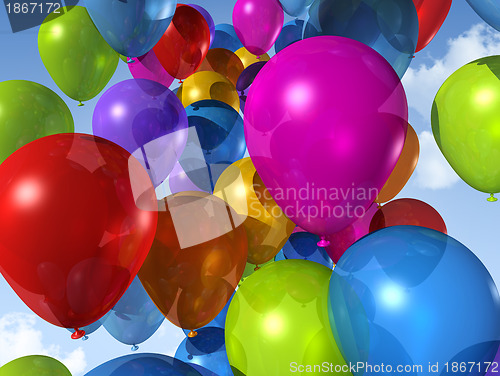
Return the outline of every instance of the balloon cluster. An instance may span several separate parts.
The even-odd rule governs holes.
[[[413,198],[395,198],[408,182],[419,160],[419,137],[408,121],[407,99],[401,81],[416,52],[427,46],[446,18],[452,0],[236,0],[230,24],[216,24],[208,11],[198,5],[178,4],[176,0],[86,0],[86,6],[64,7],[62,15],[50,14],[38,30],[38,45],[42,62],[61,91],[81,105],[99,95],[93,109],[92,134],[76,133],[70,109],[56,93],[35,82],[17,80],[0,82],[0,272],[25,304],[47,322],[70,330],[72,339],[84,338],[102,326],[117,340],[134,350],[154,334],[166,318],[187,334],[174,356],[143,353],[116,358],[90,371],[87,376],[143,375],[282,375],[326,371],[347,375],[375,375],[374,367],[402,368],[410,375],[468,373],[450,368],[454,362],[481,364],[497,359],[500,340],[500,297],[489,273],[473,253],[448,234],[444,219],[431,205]],[[485,57],[459,68],[438,91],[432,110],[432,128],[439,147],[456,172],[470,185],[492,195],[500,190],[500,142],[497,109],[500,104],[499,57]],[[14,360],[0,368],[0,375],[71,375],[65,366],[52,358],[36,355]],[[496,8],[487,2],[467,0],[493,27]],[[132,76],[107,88],[121,56]],[[307,16],[284,24],[285,13],[292,17]],[[162,197],[159,187],[170,191]]]

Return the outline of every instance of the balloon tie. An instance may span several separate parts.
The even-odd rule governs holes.
[[[134,344],[131,348],[131,351],[135,352],[136,351],[139,349],[139,346]]]
[[[135,60],[134,60],[130,57],[127,58],[127,63],[130,64],[135,63]]]
[[[78,105],[79,107],[84,106],[84,105],[80,100]]]
[[[189,338],[193,338],[197,336],[198,334],[196,331],[192,330],[191,330],[188,335]]]
[[[74,328],[75,331],[72,335],[71,333],[71,338],[76,340],[82,338],[84,335],[85,337],[85,331],[78,328]]]
[[[260,269],[260,268],[257,264],[254,269],[254,271],[256,271]]]
[[[82,338],[82,341],[85,341],[89,339],[90,338],[86,335],[85,334]]]
[[[261,59],[261,56],[258,56],[256,57],[258,61],[259,60]]]
[[[380,209],[382,208],[382,205],[379,203],[377,203],[377,208]]]
[[[325,236],[321,236],[321,240],[319,242],[318,240],[317,246],[320,247],[326,247],[330,245],[330,242],[329,241],[325,239]]]
[[[183,84],[183,80],[181,79],[180,78],[178,83],[180,84]]]
[[[489,198],[486,200],[489,202],[495,202],[499,200],[495,197],[494,198],[494,193],[491,193]]]

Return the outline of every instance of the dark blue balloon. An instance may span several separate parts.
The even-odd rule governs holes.
[[[487,23],[498,31],[500,31],[500,2],[493,0],[466,0],[467,2],[480,17]]]
[[[234,52],[243,47],[243,45],[239,39],[235,31],[233,26],[229,24],[219,24],[215,26],[214,39],[210,49],[219,48],[224,48],[233,52]]]
[[[224,329],[213,327],[205,327],[197,330],[198,335],[192,338],[186,337],[181,343],[176,351],[175,358],[187,363],[200,372],[204,376],[232,376],[231,368],[228,359],[225,346]]]
[[[297,19],[296,20],[286,23],[283,27],[274,45],[276,53],[280,52],[282,50],[292,44],[298,41],[302,40],[303,31],[304,25],[304,21]]]
[[[100,33],[112,48],[119,53],[127,57],[136,57],[144,55],[154,47],[161,38],[168,27],[176,10],[177,0],[158,0],[154,1],[144,0],[85,0],[86,9]]]
[[[400,78],[404,75],[411,61],[417,45],[418,35],[418,18],[416,9],[412,0],[315,0],[309,10],[304,29],[303,39],[324,35],[342,36],[359,41],[371,47],[383,56],[392,66]]]
[[[333,262],[328,255],[323,247],[318,247],[317,244],[320,240],[320,236],[307,232],[295,232],[297,233],[292,233],[282,250],[285,258],[288,259],[301,259],[316,262],[325,266],[331,269],[333,268]]]
[[[116,358],[101,365],[88,372],[85,376],[174,376],[201,376],[200,373],[185,363],[177,359],[165,355],[149,353],[139,353]]]
[[[118,302],[101,320],[105,329],[116,339],[122,343],[130,345],[134,345],[133,350],[138,350],[136,345],[143,342],[152,336],[162,323],[165,318],[148,296],[138,277],[136,276],[127,290]]]
[[[481,370],[460,369],[452,374],[484,375],[486,366],[483,362],[492,362],[500,342],[500,297],[491,276],[478,258],[462,244],[445,234],[428,228],[416,226],[392,226],[372,233],[359,240],[346,251],[337,264],[331,277],[329,289],[329,317],[333,333],[346,362],[391,366],[395,373],[397,366],[409,366],[405,371],[396,373],[417,376],[434,374],[439,375],[451,374],[452,361],[481,363]],[[356,376],[380,375],[374,370],[358,369]],[[438,368],[430,372],[429,365],[438,364]],[[450,366],[447,373],[446,366],[447,361]]]

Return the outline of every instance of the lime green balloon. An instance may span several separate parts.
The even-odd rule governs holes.
[[[329,281],[332,271],[326,267],[314,262],[296,259],[273,262],[263,267],[245,279],[235,294],[229,307],[226,319],[225,335],[227,355],[235,376],[242,375],[251,376],[300,374],[301,367],[318,365],[316,369],[310,368],[311,372],[306,372],[307,368],[303,368],[303,374],[323,374],[318,367],[325,366],[341,366],[346,364],[335,342],[329,322],[327,305]]]
[[[104,89],[116,70],[119,60],[117,52],[113,50],[101,36],[84,7],[75,6],[60,8],[61,15],[52,13],[43,21],[38,34],[38,46],[41,58],[47,70],[60,89],[71,98],[80,102],[92,99]]]
[[[480,191],[491,194],[500,192],[500,56],[492,56],[479,59],[468,64],[455,71],[444,83],[439,90],[434,100],[431,117],[433,134],[441,151],[451,166],[456,172],[467,184]],[[492,195],[490,201],[495,200]]]
[[[37,355],[30,356],[27,356],[16,359],[6,364],[0,368],[0,376],[71,376],[70,372],[62,363],[57,360],[47,356]]]
[[[35,82],[20,80],[0,81],[0,163],[4,161],[9,155],[24,145],[36,139],[53,134],[74,132],[74,122],[70,111],[65,103],[58,95],[48,88]]]

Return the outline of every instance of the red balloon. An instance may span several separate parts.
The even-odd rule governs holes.
[[[178,4],[171,23],[158,43],[154,46],[153,50],[164,69],[172,76],[181,80],[187,78],[197,70],[208,53],[210,42],[210,32],[208,24],[202,14],[192,7],[182,4]]]
[[[417,199],[401,198],[390,202],[380,207],[373,217],[370,224],[370,232],[372,232],[387,227],[401,225],[411,225],[425,227],[433,229],[447,234],[447,230],[444,221],[440,215],[433,207],[426,203]]]
[[[146,171],[125,149],[103,138],[81,134],[57,134],[36,140],[19,149],[0,165],[0,271],[17,294],[38,316],[55,325],[68,328],[77,328],[91,324],[100,318],[116,304],[135,276],[146,257],[154,238],[157,221],[157,212],[155,191]]]
[[[419,25],[419,33],[416,51],[417,52],[423,49],[431,41],[438,31],[443,23],[450,9],[453,0],[413,0],[415,6],[417,10]]]

